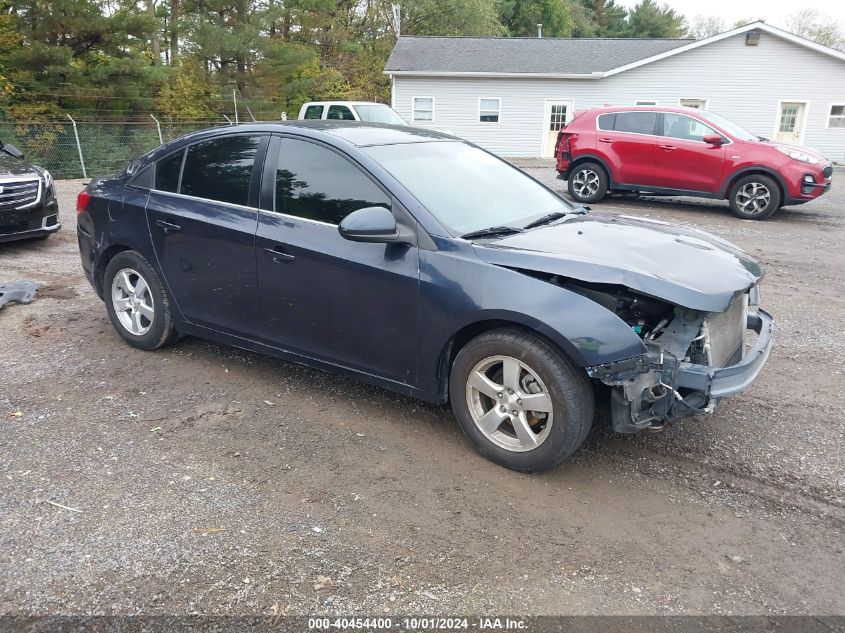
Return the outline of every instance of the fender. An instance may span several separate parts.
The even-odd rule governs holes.
[[[438,381],[442,376],[441,359],[459,333],[478,324],[491,323],[495,326],[516,325],[538,332],[561,350],[575,366],[586,367],[630,358],[646,353],[646,348],[637,334],[613,312],[585,297],[557,285],[499,265],[487,263],[468,253],[465,258],[439,251],[420,251],[420,314],[427,324],[418,343],[418,384],[424,398],[436,401],[443,398]]]
[[[781,189],[782,197],[785,200],[788,195],[789,190],[781,175],[776,171],[768,167],[760,165],[752,165],[736,170],[725,178],[720,189],[720,193],[723,198],[727,198],[729,191],[732,182],[746,174],[755,173],[764,173],[773,178],[777,182]]]
[[[591,161],[599,163],[605,171],[608,177],[608,182],[609,188],[615,181],[612,170],[611,170],[607,161],[599,155],[591,153],[586,153],[584,154],[579,154],[566,169],[560,177],[563,179],[567,179],[573,168],[579,164],[586,161]]]

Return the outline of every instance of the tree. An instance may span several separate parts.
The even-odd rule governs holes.
[[[568,0],[500,0],[499,7],[502,22],[510,36],[531,37],[536,36],[538,29],[537,25],[542,23],[542,31],[544,36],[555,37],[568,37],[572,34],[575,24]]]
[[[452,36],[463,35],[467,36],[474,35],[486,36],[503,34],[495,0],[415,0],[417,1],[403,3],[401,17],[402,22],[401,31],[403,35],[441,35]]]
[[[815,41],[829,47],[845,50],[845,35],[837,22],[828,16],[821,14],[814,9],[805,8],[798,10],[791,14],[787,20],[787,29],[795,34]]]
[[[628,12],[626,35],[630,37],[653,38],[673,38],[682,37],[686,31],[686,25],[683,17],[667,6],[658,4],[653,0],[642,0]]]
[[[626,19],[628,11],[623,7],[615,4],[614,0],[577,0],[572,7],[575,20],[575,31],[573,35],[580,37],[619,37],[625,34],[627,27]]]
[[[723,32],[727,30],[724,20],[715,16],[707,16],[699,14],[695,16],[690,25],[687,32],[689,36],[697,40],[705,39]]]

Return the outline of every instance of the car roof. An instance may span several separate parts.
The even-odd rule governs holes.
[[[586,108],[581,112],[598,113],[596,114],[619,112],[642,111],[673,112],[671,113],[690,114],[698,109],[680,106],[667,106],[659,105],[617,106],[606,106],[591,108]]]
[[[171,151],[176,147],[226,134],[243,133],[295,133],[296,135],[318,139],[334,144],[340,140],[357,147],[361,147],[439,141],[463,141],[447,134],[432,130],[404,125],[396,125],[359,121],[335,120],[291,120],[276,122],[256,122],[210,128],[187,134],[156,149],[147,156],[154,159]]]
[[[385,104],[376,102],[364,101],[334,101],[330,100],[328,101],[318,101],[306,102],[303,107],[307,106],[316,105],[350,105],[354,106],[359,105],[376,105],[390,107]]]

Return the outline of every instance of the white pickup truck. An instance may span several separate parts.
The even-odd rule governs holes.
[[[307,102],[300,108],[298,120],[352,120],[399,125],[407,125],[406,121],[390,107],[383,104],[372,102],[344,101],[323,101],[319,102]]]

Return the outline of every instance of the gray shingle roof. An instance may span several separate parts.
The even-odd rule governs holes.
[[[573,74],[584,74],[607,71],[690,43],[690,39],[545,38],[438,37],[403,36],[399,38],[384,68],[389,72],[407,71],[440,73],[445,72]]]

